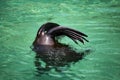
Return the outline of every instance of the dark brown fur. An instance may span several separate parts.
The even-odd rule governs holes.
[[[62,36],[62,35],[66,36],[70,38],[77,44],[78,44],[77,40],[83,43],[84,43],[84,39],[85,41],[89,41],[83,37],[87,37],[87,35],[79,31],[65,27],[58,25],[60,24],[52,23],[46,23],[44,24],[40,27],[40,28],[37,33],[37,35],[33,43],[33,47],[35,47],[39,45],[55,46],[57,46],[59,44],[60,44],[56,39],[57,36]]]

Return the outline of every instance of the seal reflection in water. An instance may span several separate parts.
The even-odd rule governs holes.
[[[76,62],[82,59],[84,55],[84,52],[80,53],[77,52],[73,50],[70,46],[63,44],[58,41],[58,37],[61,36],[66,36],[73,40],[77,45],[79,43],[76,41],[79,41],[83,43],[85,42],[83,41],[86,41],[88,42],[88,40],[84,38],[88,36],[87,35],[83,33],[76,30],[72,29],[62,26],[58,25],[60,24],[52,23],[48,22],[48,23],[43,24],[40,28],[37,33],[37,35],[32,45],[33,45],[32,51],[33,50],[36,54],[35,61],[35,65],[40,73],[41,71],[45,72],[43,71],[48,71],[53,68],[57,71],[61,71],[60,68],[60,67],[69,66],[70,63],[72,62]],[[41,63],[42,60],[45,63],[44,67]]]

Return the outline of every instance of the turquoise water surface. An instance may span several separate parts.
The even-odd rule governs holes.
[[[120,78],[120,40],[120,0],[0,0],[0,55],[0,80],[119,80]],[[31,51],[30,47],[36,35],[37,31],[42,24],[48,22],[54,22],[80,31],[85,33],[90,37],[86,38],[91,42],[88,43],[77,45],[68,38],[64,38],[61,42],[68,44],[75,48],[79,53],[79,51],[83,51],[89,49],[91,50],[90,54],[85,56],[83,59],[73,64],[67,69],[66,69],[61,72],[57,72],[53,69],[49,71],[45,74],[37,75],[38,74],[36,68],[34,64],[35,58],[35,53]]]

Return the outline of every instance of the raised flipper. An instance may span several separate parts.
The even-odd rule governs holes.
[[[77,40],[83,43],[84,45],[84,40],[88,42],[88,40],[84,37],[87,37],[87,35],[83,33],[76,30],[64,27],[60,26],[53,28],[48,31],[47,34],[50,35],[52,36],[50,37],[56,38],[54,37],[64,35],[70,38],[77,44],[78,44],[76,40]]]

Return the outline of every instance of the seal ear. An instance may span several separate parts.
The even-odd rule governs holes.
[[[59,26],[59,24],[48,22],[44,24],[43,24],[39,29],[37,33],[37,35],[41,34],[41,32],[44,32],[42,31],[47,32],[49,31],[49,30],[58,26]]]
[[[58,27],[52,28],[52,29],[48,31],[48,35],[49,34],[53,37],[64,35],[67,36],[73,40],[76,44],[78,44],[76,40],[77,40],[83,43],[84,45],[84,40],[88,42],[89,41],[85,38],[83,37],[89,37],[87,35],[83,33],[76,30],[64,27],[60,26]]]

